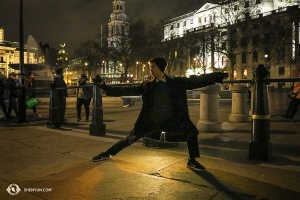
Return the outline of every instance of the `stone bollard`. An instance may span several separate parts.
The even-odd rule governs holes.
[[[250,87],[251,96],[250,103],[251,104],[250,107],[249,114],[250,120],[252,118],[253,110],[254,94],[254,87]]]
[[[58,84],[53,81],[50,84],[50,97],[49,114],[49,121],[47,123],[47,128],[59,128],[61,127],[61,123],[59,122],[58,115],[58,107],[57,96],[57,92],[56,87],[57,89]]]
[[[233,87],[231,87],[232,97],[232,111],[230,115],[229,116],[229,121],[232,122],[240,123],[244,122],[248,122],[250,121],[248,113],[248,108],[247,97],[249,88],[246,86],[237,85],[233,85]]]
[[[274,89],[274,86],[268,86],[268,91],[269,107],[269,113],[272,115],[276,114],[277,112],[275,104],[277,94],[276,96],[276,93],[277,92],[275,87]]]
[[[270,120],[268,100],[267,84],[269,71],[264,65],[260,64],[255,70],[254,100],[253,105],[252,126],[252,130],[251,139],[249,143],[249,159],[255,159],[269,161],[272,157],[272,143],[270,140]]]
[[[219,100],[218,95],[221,89],[221,85],[214,85],[197,89],[200,91],[200,97],[201,101],[200,106],[200,118],[198,122],[197,123],[197,127],[199,131],[204,132],[222,132],[222,124],[219,120]]]
[[[89,125],[89,134],[95,136],[101,136],[106,135],[106,124],[103,124],[103,107],[101,89],[96,85],[100,85],[102,81],[102,79],[99,75],[95,75],[97,76],[93,79],[93,83],[95,84],[93,87],[93,99],[92,118],[92,124]]]
[[[282,106],[286,104],[285,101],[286,101],[285,98],[285,89],[283,88],[277,88],[276,96],[275,107],[276,107],[276,111],[278,114],[282,114],[286,112],[286,110],[285,106]]]

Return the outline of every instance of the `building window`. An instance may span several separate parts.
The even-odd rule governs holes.
[[[183,26],[186,26],[186,21],[184,21],[183,24]]]
[[[264,40],[265,44],[269,44],[270,42],[270,33],[265,33],[264,36]]]
[[[256,0],[256,4],[260,4],[261,2],[261,0]]]
[[[284,75],[285,73],[285,67],[281,66],[283,67],[279,67],[279,75]]]
[[[284,63],[285,59],[285,49],[283,46],[280,50],[280,57],[281,61],[283,61]]]
[[[201,24],[202,22],[202,20],[200,16],[198,19],[198,23]]]
[[[269,49],[265,49],[265,51],[264,58],[267,54],[267,57],[266,60],[267,58],[266,62],[269,62],[271,59],[270,50]]]
[[[227,31],[223,31],[222,33],[221,31],[221,36],[223,36],[227,35]]]
[[[246,38],[242,38],[241,41],[241,47],[246,47],[247,45],[247,39]]]
[[[222,42],[222,50],[226,49],[226,42]]]
[[[252,37],[252,45],[258,45],[258,36],[256,35]]]
[[[242,75],[242,79],[247,79],[247,69],[243,69]]]
[[[255,51],[253,53],[253,62],[258,62],[258,53],[259,52]]]
[[[245,13],[245,18],[248,19],[250,18],[250,13],[248,12]]]
[[[193,24],[193,19],[191,19],[190,22],[190,24]]]
[[[123,10],[122,4],[120,7],[120,10]]]
[[[125,27],[123,25],[121,28],[121,34],[124,35],[125,35]]]
[[[249,6],[249,1],[246,1],[245,4],[244,8],[248,8]]]
[[[173,25],[171,25],[170,28],[170,30],[173,30]]]
[[[239,5],[234,5],[234,11],[240,10],[239,9]]]
[[[237,71],[238,70],[234,69],[234,77],[232,78],[236,79],[237,77]]]
[[[206,23],[206,17],[204,17],[204,23]]]
[[[246,63],[246,53],[243,53],[242,56],[242,63]]]
[[[181,27],[180,26],[180,23],[177,23],[177,28]]]
[[[226,60],[227,62],[226,56],[223,56],[222,59],[222,66],[225,67],[226,65]]]

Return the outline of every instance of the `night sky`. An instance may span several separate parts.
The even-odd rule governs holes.
[[[89,39],[95,39],[100,30],[101,25],[105,27],[113,10],[112,5],[113,0],[23,0],[24,41],[26,42],[29,35],[32,35],[39,44],[40,40],[44,44],[48,43],[50,47],[58,49],[60,43],[66,43],[66,48],[70,55],[73,55],[74,48],[78,47],[80,43]],[[172,18],[199,9],[206,0],[125,0],[125,14],[133,21],[139,18],[155,20]],[[20,0],[0,0],[0,26],[5,30],[5,40],[12,41],[19,41],[19,32]]]

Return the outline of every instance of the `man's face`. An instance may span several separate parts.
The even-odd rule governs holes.
[[[162,75],[164,73],[162,72],[161,72],[157,65],[155,64],[157,63],[152,63],[150,62],[149,66],[151,75],[154,77],[158,77]]]
[[[34,79],[35,75],[33,74],[31,74],[30,77],[30,79]]]

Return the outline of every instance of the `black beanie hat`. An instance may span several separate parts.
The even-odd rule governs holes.
[[[151,63],[155,63],[162,72],[164,72],[167,66],[167,61],[162,57],[154,57],[156,58],[152,58],[149,62]]]

